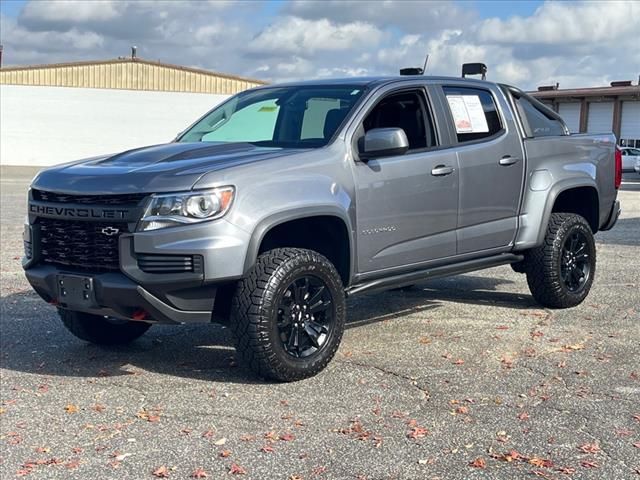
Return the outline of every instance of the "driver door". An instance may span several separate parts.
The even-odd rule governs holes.
[[[369,129],[395,127],[403,129],[409,141],[409,150],[402,155],[377,158],[356,162],[354,169],[357,203],[358,273],[364,273],[418,267],[422,263],[455,255],[458,200],[458,178],[457,157],[452,149],[439,149],[439,143],[425,90],[421,87],[389,93],[378,101],[367,114],[356,135],[361,137]]]

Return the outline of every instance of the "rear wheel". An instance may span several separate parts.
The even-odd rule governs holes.
[[[260,376],[281,381],[294,381],[313,376],[325,368],[337,351],[345,327],[345,301],[343,287],[340,276],[331,262],[319,253],[309,250],[290,248],[281,248],[266,252],[257,259],[256,264],[239,283],[232,302],[231,322],[236,338],[237,351],[241,361]]]
[[[585,219],[579,215],[566,213],[552,213],[543,245],[528,252],[525,262],[528,285],[534,298],[544,306],[552,308],[566,308],[575,306],[581,303],[587,296],[593,283],[596,266],[596,249],[594,237],[589,225]]]
[[[81,312],[59,309],[58,312],[64,326],[76,337],[91,343],[101,345],[111,345],[126,344],[135,340],[141,336],[151,327],[150,323],[135,321],[131,321],[123,320]]]

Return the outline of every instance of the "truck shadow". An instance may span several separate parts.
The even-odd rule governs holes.
[[[151,372],[199,380],[248,384],[259,384],[264,382],[236,365],[232,334],[229,329],[219,325],[175,326],[155,326],[143,337],[130,345],[106,348],[88,344],[77,339],[64,329],[54,308],[46,305],[33,292],[25,291],[2,297],[2,314],[0,318],[0,367],[7,370],[50,376],[81,377],[97,379],[101,377],[138,376]],[[406,291],[393,291],[357,297],[348,302],[348,330],[384,321],[402,321],[412,314],[421,314],[439,309],[444,301],[521,308],[537,308],[529,296],[495,291],[498,286],[512,281],[464,275],[455,280],[444,279],[427,282]]]

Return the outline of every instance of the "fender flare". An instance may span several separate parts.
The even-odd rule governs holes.
[[[545,204],[537,237],[536,245],[541,245],[544,241],[548,224],[550,219],[553,208],[558,197],[564,192],[576,188],[589,187],[595,190],[598,201],[598,212],[600,211],[598,187],[594,180],[589,177],[589,179],[582,177],[574,177],[561,180],[554,184],[549,191]]]
[[[348,233],[349,249],[349,264],[350,278],[353,278],[354,272],[355,250],[354,233],[351,222],[346,212],[338,206],[334,205],[324,205],[322,206],[310,206],[302,207],[275,213],[268,216],[259,221],[253,230],[246,254],[243,269],[243,275],[253,266],[258,256],[258,251],[263,240],[268,231],[277,226],[290,221],[313,217],[326,216],[335,217],[344,223]]]

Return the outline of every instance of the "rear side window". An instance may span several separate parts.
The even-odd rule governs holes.
[[[493,97],[488,90],[463,87],[443,87],[456,130],[457,138],[459,143],[481,140],[495,135],[504,129]]]
[[[542,108],[536,105],[527,98],[523,96],[514,95],[514,100],[520,117],[524,125],[528,137],[558,136],[567,135],[563,124]]]

